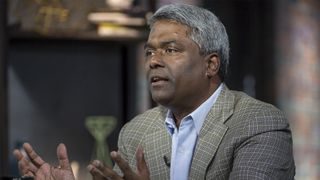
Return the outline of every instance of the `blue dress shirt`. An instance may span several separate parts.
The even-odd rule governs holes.
[[[204,121],[211,108],[216,101],[220,93],[222,88],[222,83],[215,92],[203,103],[195,110],[191,113],[182,119],[179,129],[178,127],[177,129],[172,112],[169,110],[166,117],[165,124],[168,131],[172,139],[172,152],[170,166],[170,180],[187,180],[188,178],[190,168],[194,151],[197,141],[197,139]]]

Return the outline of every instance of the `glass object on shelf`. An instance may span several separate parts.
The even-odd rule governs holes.
[[[112,166],[112,162],[110,156],[109,148],[107,143],[106,140],[108,136],[112,133],[116,126],[117,122],[116,118],[112,116],[88,116],[85,121],[85,125],[87,129],[91,134],[95,140],[94,151],[93,149],[92,159],[96,159],[100,160],[104,164]]]

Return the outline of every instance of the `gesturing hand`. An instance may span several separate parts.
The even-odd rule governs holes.
[[[88,164],[88,169],[92,175],[94,180],[124,180],[122,179],[131,180],[149,180],[149,171],[146,163],[144,157],[143,150],[139,147],[137,150],[136,156],[137,166],[137,173],[136,173],[132,170],[127,162],[121,157],[119,153],[115,151],[111,152],[111,157],[119,167],[123,173],[124,175],[123,177],[119,176],[111,167],[105,166],[99,161],[98,160],[94,160],[89,166]]]
[[[52,166],[46,162],[33,150],[32,146],[28,143],[23,143],[23,147],[27,154],[30,160],[23,156],[23,154],[18,150],[17,149],[13,152],[18,161],[19,168],[20,172],[23,176],[33,177],[37,180],[73,180],[75,179],[68,159],[66,146],[63,144],[59,144],[57,148],[57,157],[59,162],[59,166],[57,167]]]

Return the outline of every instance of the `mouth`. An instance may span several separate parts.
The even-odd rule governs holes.
[[[168,78],[166,78],[159,76],[152,76],[150,79],[150,83],[153,84],[157,84],[163,82],[168,81]]]

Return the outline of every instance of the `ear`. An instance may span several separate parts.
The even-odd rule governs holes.
[[[209,78],[211,78],[217,75],[218,75],[219,70],[220,66],[220,59],[218,54],[216,53],[212,53],[208,55],[205,58],[207,63],[206,76]]]

